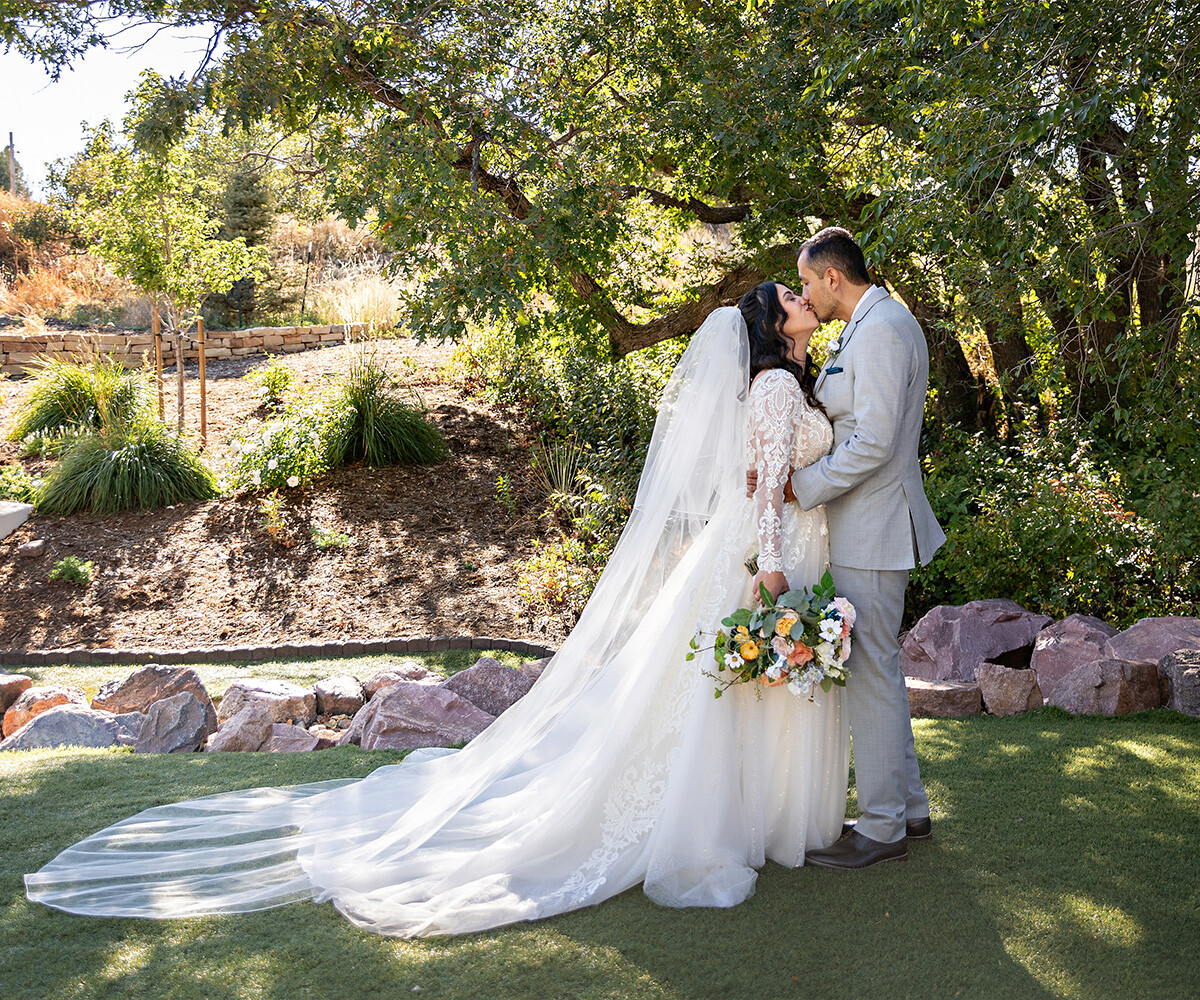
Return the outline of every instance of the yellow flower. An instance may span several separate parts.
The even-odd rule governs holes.
[[[759,656],[760,650],[759,646],[754,642],[750,641],[742,644],[739,651],[744,660],[748,661],[756,659]]]
[[[784,615],[778,619],[774,630],[776,635],[783,637],[788,637],[791,629],[798,620],[798,616]]]
[[[734,636],[735,641],[739,643],[748,642],[750,639],[750,634],[746,626],[738,626]]]

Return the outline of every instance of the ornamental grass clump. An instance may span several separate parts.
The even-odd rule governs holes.
[[[402,387],[375,356],[366,356],[355,362],[342,381],[339,394],[332,408],[328,442],[328,459],[331,466],[361,461],[370,466],[402,464],[434,464],[446,458],[450,452],[440,431],[426,419],[427,408],[415,393]]]
[[[41,514],[69,514],[83,510],[104,514],[127,510],[153,509],[192,499],[203,500],[218,495],[215,478],[188,444],[158,420],[144,418],[128,423],[106,420],[101,430],[81,438],[48,473],[34,501]]]
[[[9,435],[12,440],[20,440],[36,434],[41,435],[83,427],[99,428],[105,419],[131,423],[150,414],[153,400],[150,384],[143,374],[126,370],[110,358],[100,357],[84,362],[71,362],[53,358],[34,363],[36,372],[31,389],[18,409]]]

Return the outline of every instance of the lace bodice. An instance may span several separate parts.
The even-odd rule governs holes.
[[[759,375],[751,386],[749,413],[750,460],[757,470],[758,484],[755,496],[759,542],[758,568],[765,572],[782,572],[783,491],[790,468],[803,468],[829,453],[833,443],[833,430],[827,418],[807,402],[795,376],[783,369],[771,369]]]

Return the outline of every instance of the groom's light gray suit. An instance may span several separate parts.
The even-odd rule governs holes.
[[[904,836],[905,820],[928,816],[929,807],[914,751],[908,700],[899,658],[898,638],[910,568],[927,562],[945,539],[924,492],[917,452],[928,382],[928,350],[924,334],[912,314],[883,289],[873,285],[862,297],[838,340],[841,349],[827,362],[818,379],[816,393],[834,426],[834,449],[829,456],[794,473],[791,484],[800,506],[806,510],[825,504],[829,525],[832,571],[839,595],[847,597],[857,609],[856,638],[849,663],[850,675],[844,696],[851,726],[858,803],[863,814],[856,829],[874,840],[891,844]]]

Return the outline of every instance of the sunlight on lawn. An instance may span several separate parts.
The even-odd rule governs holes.
[[[1200,930],[1200,891],[1190,877],[1200,836],[1200,724],[1163,711],[1117,720],[1038,714],[1004,719],[920,720],[913,726],[933,806],[935,838],[910,845],[910,862],[853,873],[765,866],[754,897],[732,910],[665,910],[634,889],[601,905],[553,919],[459,938],[402,941],[372,936],[354,927],[327,905],[298,904],[260,913],[181,921],[96,920],[62,914],[25,901],[20,878],[84,835],[149,805],[236,788],[362,775],[400,757],[345,748],[313,754],[136,755],[123,750],[41,751],[0,756],[0,976],[7,1000],[53,997],[213,1000],[292,996],[333,998],[420,993],[422,999],[542,1000],[546,998],[692,1000],[790,997],[817,1000],[869,994],[926,998],[1114,1000],[1189,996],[1200,973],[1200,961],[1188,943]]]

